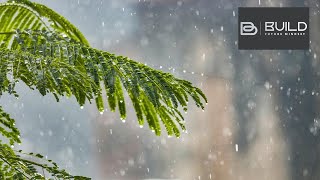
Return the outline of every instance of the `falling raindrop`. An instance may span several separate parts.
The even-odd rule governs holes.
[[[204,62],[206,58],[206,54],[204,52],[202,55],[202,59]]]
[[[54,135],[53,134],[53,133],[50,129],[48,132],[49,137],[50,136]]]
[[[134,159],[129,159],[128,161],[128,165],[133,166],[135,162],[134,163]]]
[[[267,83],[266,81],[264,85],[267,90],[269,90],[271,87],[270,83],[267,81]]]
[[[121,169],[120,171],[120,175],[123,176],[125,175],[125,170]]]
[[[252,100],[249,100],[247,105],[250,110],[251,108],[251,110],[255,108],[256,107],[256,103]]]

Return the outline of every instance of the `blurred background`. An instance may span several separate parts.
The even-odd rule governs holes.
[[[52,95],[42,97],[39,92],[31,90],[21,83],[18,90],[20,96],[18,100],[10,96],[3,96],[0,101],[5,110],[12,114],[21,130],[23,143],[15,148],[44,154],[74,174],[88,176],[100,180],[176,179],[187,180],[249,180],[262,179],[285,180],[313,180],[320,179],[320,59],[320,0],[178,0],[58,0],[52,1],[38,0],[64,16],[79,28],[88,39],[92,46],[120,55],[124,55],[157,69],[172,73],[176,76],[191,81],[205,92],[209,101],[204,112],[189,102],[189,112],[185,114],[187,131],[180,139],[167,137],[165,132],[158,138],[147,127],[139,128],[133,109],[128,100],[128,116],[126,123],[122,123],[117,113],[111,113],[108,109],[101,116],[94,106],[87,104],[82,110],[73,98],[63,99],[58,104]],[[239,51],[237,45],[237,29],[238,7],[286,7],[303,6],[310,7],[310,51],[293,50]]]

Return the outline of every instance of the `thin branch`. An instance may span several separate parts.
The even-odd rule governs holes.
[[[44,168],[42,168],[43,175],[46,180],[46,178]]]

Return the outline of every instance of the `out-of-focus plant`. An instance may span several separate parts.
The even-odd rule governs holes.
[[[114,111],[118,108],[122,121],[126,119],[126,112],[124,90],[127,92],[136,113],[138,123],[142,126],[146,121],[150,128],[157,135],[161,134],[160,122],[163,123],[169,136],[180,136],[180,129],[185,130],[184,119],[180,111],[187,111],[188,98],[192,98],[198,107],[204,108],[202,100],[207,101],[205,96],[199,88],[193,86],[190,82],[176,78],[170,74],[156,70],[125,57],[119,56],[100,50],[92,48],[79,30],[63,17],[44,5],[24,0],[9,1],[0,5],[0,98],[3,93],[8,93],[18,97],[18,93],[15,89],[16,83],[23,82],[32,90],[37,89],[42,95],[53,94],[58,102],[61,96],[74,96],[81,107],[87,102],[95,101],[96,105],[100,112],[104,112],[104,98],[108,102],[110,110]],[[85,177],[71,175],[64,170],[59,169],[58,165],[39,154],[27,153],[15,150],[14,145],[20,142],[19,130],[15,126],[15,121],[0,107],[0,133],[2,137],[0,141],[0,179],[52,179],[56,178],[63,179],[89,179]]]

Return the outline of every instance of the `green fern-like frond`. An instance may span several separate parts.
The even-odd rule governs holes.
[[[3,137],[0,137],[0,179],[12,179],[16,180],[25,179],[45,179],[46,174],[48,176],[64,179],[90,179],[85,177],[77,176],[73,176],[68,173],[64,170],[59,169],[58,165],[54,161],[45,159],[43,155],[39,154],[29,153],[24,153],[22,150],[16,151],[13,149],[15,143],[21,143],[20,138],[20,134],[19,130],[15,126],[15,121],[10,117],[8,113],[4,112],[4,111],[0,105],[0,133]],[[2,142],[2,140],[9,141],[9,145]],[[40,173],[41,172],[45,174],[39,174],[39,169],[41,169]]]
[[[138,122],[142,126],[147,123],[157,136],[161,134],[161,124],[165,127],[169,136],[180,136],[180,130],[186,130],[184,118],[181,111],[187,111],[187,105],[190,98],[194,101],[197,107],[204,108],[203,101],[208,102],[202,91],[187,81],[176,78],[171,74],[156,70],[126,57],[119,56],[100,50],[91,47],[80,31],[62,16],[58,14],[46,6],[26,0],[9,1],[0,5],[0,97],[4,92],[18,96],[15,87],[18,82],[24,82],[29,88],[38,90],[42,95],[53,94],[58,101],[63,96],[74,96],[81,107],[87,102],[95,101],[100,112],[104,111],[106,102],[111,111],[119,111],[122,121],[126,118],[126,108],[125,95],[127,94],[135,110]],[[34,162],[23,157],[34,157],[44,160],[42,155],[30,153],[26,154],[21,151],[14,151],[11,146],[16,143],[20,143],[19,132],[14,125],[14,120],[0,108],[0,133],[8,142],[7,144],[0,141],[0,179],[45,179],[44,174],[39,173],[39,168],[45,170],[50,176],[65,179],[83,179],[84,177],[72,176],[63,170],[59,170],[58,166],[50,160],[43,163]]]
[[[80,105],[84,104],[86,99],[90,100],[94,97],[99,111],[105,110],[101,87],[104,87],[108,103],[111,111],[115,111],[117,106],[123,121],[126,117],[126,111],[124,95],[124,89],[126,90],[136,111],[139,124],[143,125],[145,120],[147,121],[151,130],[154,130],[157,135],[160,135],[160,121],[164,124],[169,136],[173,135],[180,136],[179,125],[182,130],[185,130],[184,121],[178,107],[180,107],[186,110],[189,96],[192,98],[198,107],[204,108],[201,98],[206,99],[201,90],[195,87],[188,81],[178,79],[170,74],[155,70],[149,67],[125,57],[115,55],[86,46],[69,38],[60,36],[54,33],[45,31],[32,31],[30,30],[21,32],[19,31],[14,32],[15,36],[11,50],[27,53],[31,56],[38,57],[42,63],[42,58],[53,59],[58,59],[58,62],[65,63],[73,67],[76,71],[88,74],[91,78],[95,85],[78,82],[74,82],[74,85],[83,84],[95,95],[91,96],[78,96],[74,93]],[[54,81],[52,82],[43,78],[42,85],[37,87],[43,95],[47,93],[40,88],[51,87],[53,93],[60,92],[51,84],[60,84]],[[47,78],[55,79],[49,75]],[[60,93],[57,95],[64,95]]]
[[[86,45],[90,45],[86,39],[80,31],[72,24],[62,16],[55,12],[51,9],[41,4],[36,3],[25,0],[11,0],[6,3],[0,4],[0,32],[3,33],[10,32],[18,29],[27,30],[25,29],[41,30],[52,31],[62,33],[69,37]],[[0,36],[0,42],[2,43],[2,47],[10,46],[13,38],[13,34],[5,36]]]
[[[170,74],[159,71],[127,58],[92,48],[88,44],[80,31],[63,17],[43,5],[24,0],[19,0],[0,5],[3,10],[0,20],[5,24],[7,28],[0,28],[0,36],[2,40],[2,65],[3,72],[1,72],[4,84],[0,82],[0,92],[7,92],[15,94],[14,85],[19,80],[24,81],[29,87],[38,89],[42,95],[53,93],[58,100],[60,95],[74,95],[81,106],[85,103],[86,99],[90,101],[94,99],[100,112],[105,110],[102,90],[105,90],[108,104],[112,112],[118,108],[122,120],[126,119],[126,105],[124,95],[124,89],[128,93],[136,113],[139,124],[143,125],[146,121],[151,129],[159,136],[161,132],[160,121],[164,124],[169,135],[181,136],[178,126],[185,131],[184,120],[179,107],[186,111],[189,96],[193,99],[198,107],[204,108],[200,98],[206,99],[205,95],[188,81],[178,79]],[[6,75],[11,71],[12,75],[11,82]],[[28,21],[34,20],[27,25],[25,17],[29,17]],[[15,62],[8,65],[4,62]]]
[[[47,177],[54,177],[60,179],[67,179],[82,180],[91,179],[86,177],[78,176],[74,176],[68,173],[64,169],[59,169],[58,165],[51,160],[47,160],[43,155],[31,153],[24,153],[20,150],[16,151],[6,144],[2,144],[0,140],[0,179],[12,179],[16,180],[33,179],[47,179]]]
[[[92,99],[94,96],[97,88],[91,78],[85,75],[85,74],[68,63],[55,58],[47,57],[39,57],[28,52],[24,52],[17,50],[0,49],[0,95],[5,92],[19,96],[15,90],[15,86],[19,81],[23,81],[28,86],[32,89],[38,89],[41,94],[44,95],[51,92],[58,100],[58,96],[64,95],[69,96],[74,95],[79,103],[83,104],[85,99]]]
[[[26,6],[35,12],[37,16],[41,17],[41,18],[44,23],[45,19],[50,24],[46,26],[48,27],[49,25],[49,29],[46,28],[46,30],[53,30],[51,31],[62,33],[71,38],[86,45],[90,45],[86,39],[80,31],[72,24],[65,18],[46,6],[43,5],[38,3],[31,2],[27,0],[22,0],[14,1],[10,0],[9,3],[12,2],[16,2],[25,6]],[[35,28],[29,28],[32,29],[37,29]]]
[[[19,130],[15,127],[15,123],[14,119],[10,118],[10,115],[5,112],[4,111],[0,105],[0,137],[1,135],[8,140],[10,145],[14,145],[14,143],[21,143],[20,138],[20,134]]]

